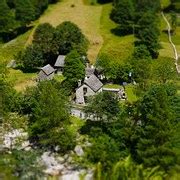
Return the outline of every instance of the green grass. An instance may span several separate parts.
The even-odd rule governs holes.
[[[7,79],[10,83],[14,85],[14,86],[17,91],[21,91],[25,90],[27,86],[32,86],[36,84],[35,79],[37,75],[36,73],[23,73],[23,72],[19,70],[9,69],[9,71],[7,75]]]
[[[70,118],[70,122],[73,123],[68,127],[71,132],[75,134],[76,133],[77,133],[80,128],[85,124],[85,121],[81,119],[74,116],[71,116]]]
[[[14,59],[14,55],[15,57],[19,51],[23,50],[23,49],[25,46],[27,40],[32,30],[30,30],[25,33],[12,40],[7,43],[2,44],[1,42],[0,47],[0,63],[5,62],[7,63],[8,62],[13,59]]]
[[[117,84],[107,84],[102,87],[104,88],[106,88],[119,89],[123,87]]]
[[[132,103],[133,102],[137,101],[138,99],[138,98],[135,93],[135,90],[136,86],[134,86],[130,84],[130,85],[125,86],[125,93],[126,91],[128,101]]]
[[[59,75],[55,74],[54,79],[61,83],[64,79],[65,79],[63,75]]]
[[[110,4],[107,4],[103,5],[103,8],[101,18],[101,31],[100,31],[104,41],[100,54],[107,54],[110,58],[111,59],[115,60],[118,63],[120,63],[128,58],[131,53],[132,53],[133,49],[133,45],[134,39],[133,35],[125,36],[121,36],[121,37],[112,33],[112,30],[116,28],[117,28],[117,24],[112,21],[109,16],[112,8],[112,4],[108,3]]]

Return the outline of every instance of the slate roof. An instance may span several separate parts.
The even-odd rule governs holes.
[[[87,67],[85,70],[86,76],[92,76],[90,75],[94,74],[95,70],[94,68]]]
[[[47,65],[40,69],[47,75],[47,76],[56,71],[55,70],[49,63],[48,65]]]
[[[59,55],[54,65],[56,67],[64,67],[65,61],[65,57],[67,57],[63,55]]]
[[[97,92],[103,85],[101,81],[93,74],[87,79],[85,79],[84,83],[90,87],[94,92]]]

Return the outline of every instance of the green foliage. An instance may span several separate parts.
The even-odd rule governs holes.
[[[107,79],[113,81],[113,82],[118,84],[124,82],[128,82],[129,80],[129,73],[131,70],[132,69],[130,63],[127,62],[123,64],[118,64],[114,62],[113,63],[114,59],[112,59],[106,55],[105,54],[101,54],[101,55],[98,59],[96,63],[96,67],[101,70],[103,70],[103,73]]]
[[[168,58],[162,58],[164,59],[159,59],[154,65],[154,73],[155,79],[162,83],[166,83],[168,81],[173,80],[176,76],[176,71],[174,67],[174,64],[172,60]]]
[[[114,163],[112,168],[108,173],[102,172],[102,169],[100,168],[101,164],[98,164],[95,173],[95,178],[99,180],[104,179],[102,180],[110,179],[114,180],[121,179],[125,180],[132,179],[136,180],[143,179],[141,180],[152,179],[163,179],[165,173],[161,172],[158,167],[146,169],[141,165],[136,165],[129,156],[123,160],[118,161],[120,162]]]
[[[160,86],[155,86],[150,89],[137,104],[137,109],[135,109],[136,115],[133,116],[134,120],[136,123],[135,131],[136,137],[135,135],[136,149],[133,155],[134,159],[139,163],[143,163],[146,167],[150,167],[159,166],[165,170],[167,170],[173,166],[174,166],[176,162],[176,158],[175,154],[171,148],[171,138],[173,130],[172,127],[174,123],[175,118],[174,118],[172,109],[170,103],[170,99],[171,99],[168,95],[166,90],[163,85],[158,85]]]
[[[48,0],[31,0],[31,1],[34,6],[36,14],[36,17],[39,17],[42,13],[48,6],[49,3]]]
[[[39,179],[41,176],[42,178],[42,167],[39,165],[37,165],[37,157],[39,154],[38,152],[34,151],[21,151],[16,150],[12,151],[12,154],[0,153],[0,177],[2,177],[4,179],[35,179],[33,178]]]
[[[177,16],[176,13],[173,12],[169,15],[171,15],[171,26],[174,31],[175,31],[178,24]]]
[[[133,11],[135,11],[134,7],[133,2],[132,0],[115,0],[113,6],[114,4],[114,8],[112,10],[111,15],[111,19],[115,21],[116,23],[120,24],[120,29],[124,30],[125,31],[129,31],[129,29],[130,29],[132,33],[132,27],[134,19],[135,12]]]
[[[88,43],[87,40],[78,27],[78,26],[71,22],[67,21],[65,22],[64,22],[58,26],[57,25],[55,39],[55,44],[57,44],[58,48],[59,54],[66,54],[70,52],[72,50],[77,50],[81,55],[86,54],[87,48]]]
[[[79,80],[80,80],[84,79],[85,75],[85,65],[83,64],[81,55],[76,51],[73,51],[69,53],[66,57],[65,61],[65,65],[64,69],[63,74],[64,75],[66,79],[65,81],[70,83],[68,84],[72,84],[73,87],[76,87]]]
[[[19,53],[17,57],[17,58],[21,65],[22,64],[24,70],[28,72],[28,71],[30,72],[34,71],[37,67],[41,67],[44,63],[45,62],[42,50],[38,45],[34,44],[33,44],[29,46],[25,49],[25,51]]]
[[[52,25],[51,25],[48,23],[43,23],[45,24],[41,24],[36,28],[33,38],[33,44],[36,44],[41,50],[46,57],[49,53],[51,53],[58,54],[57,47],[55,44],[53,44],[55,30]]]
[[[16,19],[22,23],[22,25],[30,24],[29,23],[34,20],[35,20],[35,9],[31,1],[29,0],[16,0],[15,3],[15,13]]]
[[[116,140],[111,139],[108,135],[102,134],[102,135],[97,137],[93,139],[92,145],[87,151],[87,157],[92,163],[96,163],[101,162],[103,167],[102,167],[104,171],[106,171],[111,167],[113,163],[118,161],[119,159],[120,153],[116,142],[114,141]]]
[[[57,58],[58,54],[63,54],[65,55],[71,51],[74,50],[74,55],[71,55],[70,59],[75,63],[71,66],[76,69],[74,70],[71,67],[67,75],[71,70],[71,74],[75,72],[72,71],[76,71],[74,76],[70,76],[75,78],[71,81],[74,83],[77,82],[77,78],[82,79],[83,79],[84,75],[84,69],[83,64],[79,61],[83,61],[80,55],[85,54],[86,54],[87,48],[87,41],[84,35],[82,34],[80,29],[74,24],[70,22],[65,22],[61,24],[55,29],[51,24],[47,23],[41,24],[37,27],[33,37],[33,43],[26,48],[17,59],[17,60],[21,62],[23,66],[26,71],[31,71],[36,68],[43,65],[48,63],[52,65],[54,65],[55,61]],[[74,62],[72,58],[76,59]],[[70,62],[68,66],[72,64]],[[64,68],[67,70],[68,72],[68,68]],[[78,71],[80,72],[78,76]]]
[[[0,3],[0,34],[12,32],[16,24],[15,19],[13,13],[8,6],[5,0],[1,0]]]
[[[13,89],[13,88],[6,80],[6,78],[2,77],[0,77],[0,101],[1,113],[2,113],[1,115],[5,113],[10,112],[19,111],[21,104],[22,98],[20,97],[22,97],[20,93],[17,93],[15,89]]]
[[[120,109],[118,99],[116,95],[112,93],[108,92],[102,92],[93,97],[91,98],[89,103],[85,109],[85,113],[86,112],[88,116],[93,116],[94,119],[99,120],[104,122],[111,121],[109,122],[113,121],[120,112]]]
[[[151,12],[148,12],[144,13],[140,20],[138,22],[138,27],[136,31],[136,37],[137,37],[139,41],[138,40],[137,44],[142,44],[146,46],[152,57],[153,58],[157,58],[158,56],[158,50],[160,46],[159,43],[159,35],[160,33],[158,27],[157,20],[158,18]]]
[[[161,6],[160,0],[153,1],[145,0],[135,0],[136,12],[136,13],[140,15],[136,15],[138,16],[142,15],[140,14],[144,12],[150,11],[154,13],[158,12],[160,10]]]
[[[32,91],[30,104],[26,103],[28,106],[26,107],[30,106],[29,110],[31,111],[32,109],[31,116],[29,122],[29,130],[30,138],[33,139],[39,144],[46,147],[54,147],[58,145],[60,146],[60,152],[64,152],[73,148],[74,144],[74,139],[73,134],[69,131],[67,127],[70,123],[69,121],[68,104],[66,98],[61,90],[57,89],[57,85],[52,82],[46,81],[41,83]]]

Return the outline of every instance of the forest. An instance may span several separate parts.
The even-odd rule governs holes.
[[[171,179],[178,180],[180,176],[180,93],[179,69],[180,37],[180,3],[176,0],[76,0],[1,0],[0,5],[0,179],[66,179],[123,180],[132,179],[136,180]]]

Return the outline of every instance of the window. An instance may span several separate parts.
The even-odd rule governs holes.
[[[87,87],[84,87],[83,90],[84,95],[88,94],[87,93]]]

